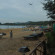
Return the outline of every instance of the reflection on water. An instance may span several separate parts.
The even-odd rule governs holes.
[[[0,25],[0,29],[5,29],[16,28],[23,28],[27,26],[21,26],[11,25],[13,26],[9,25]]]

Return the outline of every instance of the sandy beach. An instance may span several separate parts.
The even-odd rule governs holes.
[[[23,36],[29,35],[33,33],[33,31],[24,31],[24,29],[20,28],[15,29],[0,29],[0,33],[3,32],[7,34],[1,38],[3,39],[0,39],[0,55],[22,55],[19,51],[18,53],[18,48],[19,48],[23,46],[28,46],[30,50],[34,48],[35,47],[37,42],[39,42],[37,40],[33,41],[29,40],[24,40]],[[10,31],[12,30],[13,32],[13,37],[14,38],[10,39]],[[36,31],[36,33],[39,33],[41,31]],[[29,53],[25,54],[27,55]]]

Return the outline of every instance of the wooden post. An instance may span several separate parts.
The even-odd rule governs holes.
[[[37,55],[36,50],[33,52],[33,55]]]
[[[46,43],[47,42],[43,41],[43,55],[47,55],[46,48]]]
[[[26,53],[22,54],[25,55],[25,54]]]

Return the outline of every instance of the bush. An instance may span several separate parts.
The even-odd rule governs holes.
[[[55,50],[54,51],[55,47],[55,32],[49,32],[46,34],[47,38],[47,46],[51,54],[53,54],[53,53]]]

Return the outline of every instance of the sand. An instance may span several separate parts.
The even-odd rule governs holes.
[[[7,34],[1,38],[3,39],[0,39],[0,55],[22,55],[19,51],[18,53],[18,49],[23,46],[28,46],[31,51],[34,47],[35,48],[36,45],[38,41],[37,40],[33,41],[29,40],[24,40],[24,38],[22,37],[29,35],[33,33],[33,31],[24,31],[24,29],[20,28],[15,29],[0,29],[0,33],[3,32]],[[12,30],[13,32],[13,37],[14,38],[10,39],[10,31]],[[39,33],[41,31],[36,31],[36,33]],[[30,53],[25,54],[28,55]]]

